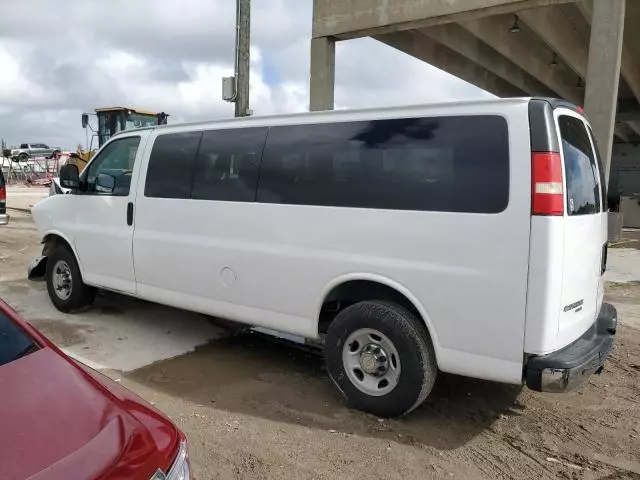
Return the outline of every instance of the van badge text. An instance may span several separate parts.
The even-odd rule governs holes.
[[[585,300],[581,299],[580,300],[573,303],[565,306],[564,308],[564,312],[567,312],[583,305]]]

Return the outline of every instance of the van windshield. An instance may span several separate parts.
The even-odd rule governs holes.
[[[596,213],[600,211],[600,198],[599,175],[595,158],[591,144],[584,122],[576,117],[561,115],[559,119],[567,189],[567,210],[569,215],[583,215]]]

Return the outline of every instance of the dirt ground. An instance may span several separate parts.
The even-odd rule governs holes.
[[[437,478],[533,479],[550,478],[589,479],[640,479],[640,283],[609,283],[606,297],[618,307],[621,318],[615,349],[603,372],[578,390],[568,394],[539,394],[522,388],[442,374],[424,405],[405,418],[386,421],[346,408],[325,375],[322,358],[286,342],[252,332],[229,338],[208,331],[199,333],[192,342],[200,345],[179,356],[162,355],[138,369],[113,369],[110,352],[123,356],[117,338],[104,346],[99,367],[171,416],[188,436],[193,470],[197,479],[414,479]],[[26,265],[40,249],[29,215],[16,213],[8,230],[0,228],[0,296],[15,306],[38,327],[73,354],[92,353],[94,338],[107,324],[125,319],[132,329],[140,322],[147,327],[144,310],[155,306],[111,295],[99,301],[100,316],[89,312],[67,319],[49,305],[43,285],[24,282]],[[191,314],[167,308],[164,316],[182,320]],[[183,331],[176,327],[166,338],[180,337]],[[156,340],[154,347],[162,353],[164,343]],[[104,309],[104,305],[117,305],[116,310]]]

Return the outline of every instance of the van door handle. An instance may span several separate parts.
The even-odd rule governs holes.
[[[131,226],[133,223],[134,204],[131,202],[129,202],[127,206],[127,225]]]

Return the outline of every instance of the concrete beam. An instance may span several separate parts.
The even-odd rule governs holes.
[[[447,24],[418,30],[423,34],[465,57],[471,61],[482,66],[529,95],[536,96],[553,96],[553,92],[486,44],[468,31],[456,24]]]
[[[621,67],[625,11],[626,0],[608,0],[604,2],[600,1],[594,5],[591,33],[589,60],[586,85],[585,104],[585,109],[588,115],[603,158],[605,177],[608,183],[612,153],[619,80]]]
[[[640,102],[640,61],[633,56],[627,48],[623,46],[621,54],[621,59],[622,63],[621,68],[621,73],[637,100]],[[576,4],[587,20],[591,25],[594,14],[594,7],[592,2],[588,1],[581,1]],[[603,3],[608,5],[608,2],[596,2],[599,4]],[[602,9],[602,4],[598,6]]]
[[[552,57],[552,51],[545,58],[537,53],[529,38],[522,32],[514,34],[509,31],[511,20],[508,16],[498,16],[462,22],[460,25],[520,68],[528,73],[559,96],[578,104],[582,103],[583,91],[571,82],[557,69],[550,68],[549,63]]]
[[[626,139],[620,136],[619,133],[621,129],[619,124],[624,123],[633,131],[640,136],[640,107],[634,99],[633,101],[619,101],[617,106],[615,135],[627,142],[629,142],[628,134]]]
[[[588,43],[578,36],[577,32],[569,25],[558,10],[553,8],[541,8],[537,9],[523,11],[518,13],[520,19],[544,41],[576,74],[582,78],[586,78],[589,52]]]
[[[640,17],[640,3],[636,0],[627,1],[626,10],[626,19],[627,17],[624,39],[624,44],[634,58],[640,58],[640,31],[636,28],[631,28],[632,26],[637,27],[636,25],[632,25],[635,18],[636,23]]]
[[[575,2],[577,0],[340,0],[314,0],[314,7],[312,37],[334,36],[340,40],[385,34],[396,31],[410,30],[482,17],[516,12],[524,9]]]
[[[583,41],[575,30],[566,24],[566,19],[559,15],[558,9],[550,8],[542,8],[538,9],[523,11],[518,14],[521,20],[539,36],[558,56],[565,63],[581,78],[587,78],[589,51],[588,42]],[[632,118],[621,118],[619,114],[616,120],[629,122],[629,126],[640,135],[640,116]],[[590,25],[592,5],[588,4],[581,4],[580,9],[584,15],[588,15]],[[628,141],[628,136],[624,130],[617,128],[614,134],[625,141]]]
[[[621,111],[619,109],[616,117],[616,120],[620,122],[640,122],[640,107],[631,110]]]
[[[621,63],[620,72],[638,102],[640,102],[640,64],[625,46],[623,41],[621,56]],[[592,1],[588,0],[583,0],[576,4],[586,21],[591,25],[594,13],[594,6]],[[627,125],[640,136],[640,121],[629,120]]]
[[[310,86],[310,111],[327,110],[332,110],[334,106],[335,72],[335,40],[328,38],[313,38],[311,42]]]
[[[616,122],[623,122],[627,124],[631,130],[633,130],[636,134],[640,135],[640,106],[634,98],[633,100],[622,100],[618,101],[616,118]]]
[[[627,122],[628,126],[635,132],[639,135],[640,135],[640,120],[632,120]]]
[[[624,128],[623,126],[616,126],[614,130],[614,135],[619,138],[624,142],[629,144],[630,138],[627,132]]]
[[[482,66],[470,61],[465,57],[430,38],[416,31],[402,31],[373,37],[386,44],[413,56],[462,79],[500,97],[524,96],[526,93],[513,85],[494,74]]]

